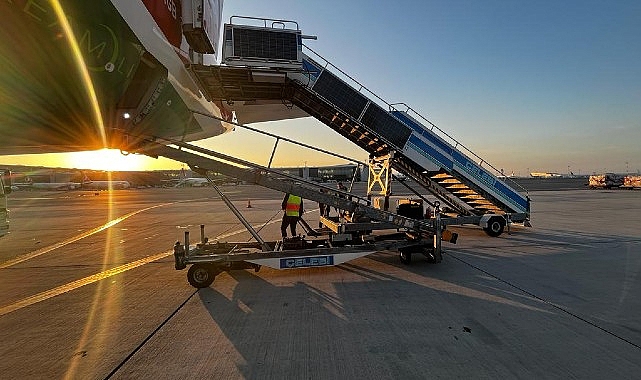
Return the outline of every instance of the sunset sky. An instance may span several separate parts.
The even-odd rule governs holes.
[[[224,22],[232,15],[267,17],[297,21],[304,34],[319,36],[317,41],[305,41],[308,45],[390,103],[405,102],[496,167],[522,176],[532,171],[588,173],[605,171],[638,172],[641,166],[641,1],[468,1],[452,0],[344,1],[226,0],[224,7]],[[121,155],[117,152],[81,153],[0,157],[0,164],[14,164],[121,170],[165,169],[180,168],[181,164],[172,161]],[[255,127],[362,160],[366,159],[365,153],[316,120],[307,118],[291,121],[256,124]],[[274,139],[254,136],[237,128],[235,132],[202,141],[197,144],[263,164],[268,163]],[[290,149],[281,143],[273,164],[291,166],[334,164],[339,161],[303,151]]]

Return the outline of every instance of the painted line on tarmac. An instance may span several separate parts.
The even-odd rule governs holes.
[[[0,264],[0,269],[4,269],[39,256],[80,240],[109,228],[125,220],[130,217],[145,211],[156,208],[174,204],[179,202],[173,202],[169,203],[165,203],[152,206],[129,213],[90,230],[57,243],[17,257],[4,263]]]
[[[172,250],[157,254],[104,271],[63,285],[37,294],[23,299],[19,301],[0,308],[0,316],[2,316],[48,299],[110,277],[144,265],[167,257],[173,255],[173,248]],[[247,231],[245,228],[227,233],[216,237],[216,239],[223,239]],[[263,223],[253,227],[259,227],[281,222],[281,220],[275,220],[267,223]]]
[[[10,305],[0,308],[0,316],[7,314],[20,309],[48,299],[81,287],[135,268],[153,261],[164,258],[174,253],[173,250],[148,257],[92,275],[40,293],[26,298]]]
[[[132,212],[118,218],[112,220],[102,225],[85,232],[49,246],[41,248],[35,251],[25,254],[24,254],[0,264],[0,269],[4,269],[42,255],[95,234],[113,226],[139,213],[147,211],[155,208],[182,203],[202,200],[207,198],[199,198],[195,199],[165,203],[152,206]]]

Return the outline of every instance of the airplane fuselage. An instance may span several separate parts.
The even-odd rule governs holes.
[[[104,147],[126,149],[140,138],[167,138],[188,141],[214,136],[228,131],[231,126],[219,120],[222,115],[219,105],[206,100],[184,66],[190,58],[176,44],[176,36],[166,36],[167,26],[158,26],[157,19],[176,17],[175,22],[179,27],[178,11],[167,2],[146,0],[59,0],[59,10],[48,0],[11,0],[0,4],[0,58],[0,128],[3,138],[0,148],[0,154],[34,153],[99,149]]]
[[[119,189],[127,189],[131,187],[130,183],[127,181],[87,181],[82,183],[82,188],[90,190],[98,190]]]
[[[81,183],[75,182],[62,182],[58,183],[32,183],[27,186],[28,188],[44,190],[72,190],[77,189],[81,187]]]

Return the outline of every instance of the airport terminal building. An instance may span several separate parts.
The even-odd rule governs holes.
[[[344,164],[342,165],[316,167],[307,167],[274,168],[276,169],[290,175],[298,176],[308,180],[319,182],[336,181],[351,181],[355,176],[355,181],[362,181],[363,171],[359,166],[352,164]]]
[[[12,178],[15,184],[50,183],[82,182],[85,175],[92,180],[121,180],[130,182],[133,187],[150,187],[173,186],[186,178],[197,178],[201,176],[189,170],[131,171],[119,171],[109,172],[103,171],[60,168],[35,167],[14,165],[10,165],[6,167],[13,172]],[[351,181],[354,176],[356,181],[367,180],[367,168],[362,168],[354,164],[342,164],[344,165],[305,167],[272,168],[288,174],[301,177],[315,182],[340,181]],[[233,182],[226,176],[214,174],[214,180],[218,182]]]

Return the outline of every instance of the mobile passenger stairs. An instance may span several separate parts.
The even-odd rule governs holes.
[[[304,36],[294,21],[232,17],[225,26],[223,58],[225,65],[211,66],[192,64],[188,69],[200,84],[209,100],[244,104],[277,102],[305,111],[369,153],[368,195],[365,199],[251,163],[179,142],[151,143],[139,151],[152,156],[163,156],[187,163],[199,173],[215,172],[346,210],[348,217],[341,220],[321,219],[329,233],[327,238],[291,241],[266,242],[244,221],[257,243],[208,243],[201,227],[201,241],[193,249],[186,234],[185,244],[175,246],[176,268],[181,269],[192,263],[187,279],[196,287],[209,286],[215,275],[222,270],[252,268],[267,265],[278,269],[336,264],[380,250],[398,250],[403,263],[410,263],[412,253],[421,252],[437,263],[441,260],[441,240],[455,242],[457,236],[446,230],[446,225],[473,224],[481,226],[489,236],[499,236],[510,223],[529,225],[530,201],[526,190],[504,177],[500,178],[500,172],[407,105],[400,103],[390,104],[305,46],[314,59],[303,51],[303,39],[312,37]],[[416,195],[435,208],[435,213],[425,218],[410,207],[399,207],[396,214],[388,211],[391,192],[392,168],[412,179],[440,201],[431,202],[414,189]],[[376,207],[372,206],[371,195],[383,195],[384,201]],[[236,18],[263,25],[233,24]],[[372,231],[396,229],[395,234],[377,234]],[[237,217],[243,221],[242,215],[236,210]]]

